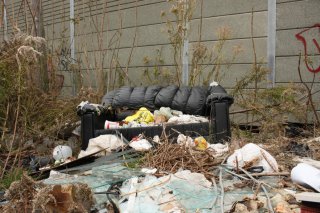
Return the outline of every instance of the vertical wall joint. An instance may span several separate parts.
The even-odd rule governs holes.
[[[269,87],[271,88],[275,86],[275,76],[276,50],[276,0],[268,0],[268,38],[267,36],[268,42],[267,52],[268,60],[268,67],[270,72],[268,77],[269,83]]]

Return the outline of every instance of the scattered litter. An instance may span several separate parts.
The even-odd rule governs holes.
[[[282,195],[278,194],[275,195],[275,196],[271,198],[271,202],[272,206],[275,210],[276,213],[293,213],[295,212],[291,209],[290,205]]]
[[[320,161],[318,161],[308,158],[304,158],[296,157],[292,160],[294,161],[307,164],[312,166],[318,169],[320,169]]]
[[[214,81],[213,80],[210,84],[210,86],[214,87],[212,86],[218,86],[219,85],[218,82]]]
[[[189,147],[187,146],[194,147],[195,145],[194,141],[191,137],[187,136],[183,135],[185,134],[179,134],[177,138],[177,142],[179,145],[183,145]]]
[[[22,179],[11,184],[10,188],[5,192],[5,197],[9,202],[3,205],[0,210],[3,212],[16,212],[22,210],[26,212],[89,212],[94,203],[93,196],[91,190],[88,186],[84,184],[80,184],[76,183],[71,185],[57,185],[47,186],[41,183],[33,181],[29,176],[23,175]]]
[[[239,167],[242,168],[247,169],[253,167],[257,167],[262,166],[263,168],[263,172],[265,173],[274,172],[278,172],[278,166],[277,162],[273,156],[263,149],[257,145],[252,143],[249,143],[244,146],[240,149],[235,150],[235,151],[227,160],[227,164],[232,167],[235,168]]]
[[[72,132],[72,134],[76,136],[81,137],[81,125],[79,124]]]
[[[42,212],[90,212],[91,208],[94,204],[93,195],[91,189],[85,184],[78,183],[74,183],[74,184],[46,186],[40,189],[34,197],[33,202],[33,212],[41,211]]]
[[[231,208],[230,213],[252,213],[261,211],[261,210],[265,205],[264,203],[257,198],[246,197],[241,201],[236,202],[232,209]]]
[[[112,164],[93,167],[91,165],[91,170],[82,175],[81,174],[65,176],[65,174],[56,173],[56,175],[49,178],[43,181],[44,184],[49,185],[55,185],[79,183],[87,184],[89,186],[93,193],[94,200],[96,201],[94,207],[96,209],[103,209],[108,200],[106,193],[100,193],[102,192],[106,192],[110,186],[118,182],[121,182],[136,176],[146,175],[139,170],[134,169],[130,169],[118,163]]]
[[[319,192],[320,192],[320,170],[314,167],[304,163],[299,163],[297,166],[292,169],[291,173],[291,177],[292,181],[301,185],[309,188],[310,187]]]
[[[72,150],[69,146],[65,146],[59,145],[55,147],[53,151],[53,157],[56,161],[65,160],[68,158],[72,157]]]
[[[184,114],[180,111],[170,109],[172,108],[166,107],[162,107],[158,110],[155,110],[154,113],[155,116],[164,116],[166,120],[166,121],[173,117],[174,116],[179,116]]]
[[[158,135],[155,135],[152,140],[154,143],[160,144],[161,143],[160,138]]]
[[[103,112],[105,111],[105,107],[103,105],[97,104],[89,103],[89,101],[82,101],[77,107],[77,113],[78,115],[82,115],[88,112],[93,112],[97,114],[98,115],[99,115]]]
[[[90,139],[89,142],[87,149],[84,151],[82,149],[78,156],[78,158],[79,158],[92,154],[96,152],[101,151],[99,154],[101,155],[105,155],[113,150],[123,146],[125,145],[123,141],[121,139],[114,135],[101,135],[97,137]]]
[[[208,150],[213,151],[213,156],[216,157],[220,157],[224,155],[229,152],[229,147],[227,143],[225,144],[218,143],[216,144],[209,144],[208,146]]]
[[[196,123],[209,122],[209,120],[205,117],[191,115],[187,115],[186,114],[182,115],[176,116],[170,118],[167,123],[177,124],[181,124]]]
[[[203,137],[198,137],[194,139],[194,142],[196,146],[196,149],[202,151],[206,150],[208,146],[208,144],[205,138]]]
[[[146,124],[154,121],[154,119],[153,115],[147,108],[143,107],[141,107],[134,115],[126,117],[124,121],[129,123],[130,122],[135,121],[139,123],[146,123]]]
[[[298,201],[302,201],[311,202],[320,203],[320,193],[308,192],[303,192],[301,193],[297,193],[295,196]]]
[[[166,122],[167,120],[167,118],[163,115],[154,115],[154,123],[157,124],[162,124]]]
[[[158,171],[157,170],[156,168],[151,169],[149,168],[142,168],[141,171],[142,172],[146,174],[154,174]]]
[[[120,127],[120,124],[118,122],[114,122],[106,120],[104,125],[104,129],[115,129]]]
[[[58,178],[62,179],[71,177],[71,175],[63,173],[53,170],[49,172],[51,173],[50,174],[48,179],[60,179]]]
[[[141,212],[139,213],[148,212],[195,212],[202,209],[210,209],[212,206],[212,200],[216,195],[211,183],[202,174],[189,172],[189,171],[185,170],[159,178],[152,176],[147,176],[141,180],[141,182],[137,183],[137,178],[133,178],[125,182],[120,189],[121,194],[120,205],[120,211],[123,212]],[[134,194],[134,199],[130,199],[130,196]]]
[[[152,146],[149,141],[145,139],[144,139],[141,135],[136,138],[132,139],[129,144],[129,146],[136,150],[137,151],[146,151],[151,149],[152,147]]]

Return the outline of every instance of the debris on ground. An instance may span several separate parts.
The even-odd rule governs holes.
[[[157,168],[159,171],[163,171],[171,173],[176,173],[179,169],[188,170],[195,172],[200,172],[208,177],[212,177],[212,169],[218,165],[222,162],[223,158],[215,158],[209,150],[201,151],[188,146],[182,144],[182,145],[165,140],[165,141],[158,145],[157,147],[146,154],[143,164],[143,167],[153,168]]]
[[[152,147],[152,146],[148,140],[143,137],[143,135],[138,135],[140,136],[135,137],[130,141],[129,146],[136,150],[137,151],[147,151],[151,149]]]
[[[320,192],[320,170],[308,164],[304,163],[299,163],[297,166],[292,169],[291,174],[291,178],[294,183],[297,183],[305,187],[310,187],[319,192]]]
[[[277,162],[273,156],[265,150],[261,148],[257,145],[252,143],[249,143],[242,147],[241,149],[235,150],[235,152],[228,158],[227,163],[228,165],[236,168],[240,167],[241,168],[247,169],[253,167],[257,167],[261,166],[263,168],[263,172],[267,173],[270,172],[278,172],[278,166]]]
[[[57,161],[65,160],[71,157],[72,157],[72,149],[68,146],[64,146],[60,145],[56,147],[53,150],[53,154],[52,154],[54,159]]]
[[[82,149],[78,156],[78,158],[80,158],[94,153],[98,151],[100,155],[106,155],[106,154],[111,152],[111,150],[121,147],[125,145],[122,140],[118,137],[114,135],[100,135],[100,136],[90,139],[89,142],[87,149],[84,151]],[[103,152],[99,152],[99,151],[103,150]]]
[[[316,157],[318,138],[300,141],[284,138],[282,144],[254,143],[243,141],[236,150],[233,142],[221,144],[210,144],[204,136],[192,137],[179,133],[177,138],[170,138],[164,133],[160,136],[154,136],[152,140],[142,134],[128,141],[120,135],[103,135],[90,139],[88,147],[85,151],[81,151],[77,158],[70,158],[75,153],[71,147],[61,141],[57,144],[53,141],[46,139],[48,144],[53,150],[53,156],[33,157],[32,164],[33,174],[51,174],[48,178],[36,182],[24,174],[22,181],[13,183],[6,193],[5,198],[6,202],[1,203],[0,207],[3,212],[13,212],[12,206],[34,210],[52,212],[57,209],[61,212],[70,212],[74,211],[83,212],[97,211],[106,212],[113,211],[130,212],[211,212],[250,213],[259,212],[296,213],[318,208],[319,202],[316,198],[319,193],[319,170],[320,164]],[[53,159],[59,160],[60,164],[53,164]],[[167,116],[166,112],[158,116]],[[285,158],[286,154],[292,161]],[[302,150],[300,156],[298,149]],[[300,192],[315,194],[304,194]]]
[[[89,212],[94,203],[92,193],[88,186],[84,184],[60,185],[55,185],[49,186],[42,183],[33,181],[29,176],[23,175],[21,181],[17,181],[11,184],[10,188],[5,192],[5,197],[9,202],[1,206],[0,207],[1,212],[8,213],[12,212],[16,212],[19,208],[25,212],[85,212]]]
[[[76,183],[75,184],[59,185],[46,186],[40,189],[34,197],[33,200],[33,212],[39,211],[46,212],[90,212],[91,208],[94,204],[93,195],[91,190],[86,184]]]

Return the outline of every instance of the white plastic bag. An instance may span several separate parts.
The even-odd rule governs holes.
[[[250,167],[262,166],[264,169],[263,173],[276,172],[278,172],[278,166],[277,162],[274,157],[265,150],[258,146],[258,145],[251,143],[249,143],[242,147],[241,149],[235,150],[235,152],[228,158],[227,163],[230,166],[234,167],[238,166],[241,168],[245,167],[249,165],[250,165]]]
[[[84,151],[83,150],[79,153],[78,158],[79,158],[92,154],[101,150],[105,150],[100,153],[100,154],[105,155],[107,151],[108,152],[112,152],[110,151],[112,150],[125,145],[121,139],[114,135],[101,135],[97,137],[90,139],[89,142],[87,149]]]
[[[55,147],[53,151],[53,157],[56,161],[65,160],[70,157],[72,157],[72,150],[69,146],[65,146],[59,145]]]
[[[149,142],[148,140],[144,139],[139,139],[141,140],[131,141],[129,145],[129,146],[138,151],[146,151],[151,149],[152,147],[152,146]]]

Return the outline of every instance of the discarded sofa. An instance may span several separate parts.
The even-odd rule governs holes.
[[[220,86],[200,87],[180,87],[173,85],[165,87],[159,86],[135,87],[123,87],[107,93],[102,99],[102,105],[106,110],[98,114],[90,110],[86,112],[81,113],[81,129],[82,149],[85,150],[88,145],[89,139],[97,137],[101,135],[121,133],[125,138],[129,140],[142,133],[148,137],[152,137],[156,135],[161,135],[164,128],[168,136],[177,136],[178,132],[192,136],[198,136],[200,135],[208,137],[211,143],[221,143],[229,140],[231,135],[229,117],[229,108],[233,102],[233,98],[227,94],[224,88]],[[125,128],[108,129],[104,129],[104,123],[106,120],[111,121],[120,121],[141,107],[145,107],[151,111],[157,110],[161,107],[169,107],[175,110],[181,111],[185,114],[204,116],[209,117],[209,122],[201,123],[177,124],[170,124],[154,126]]]

